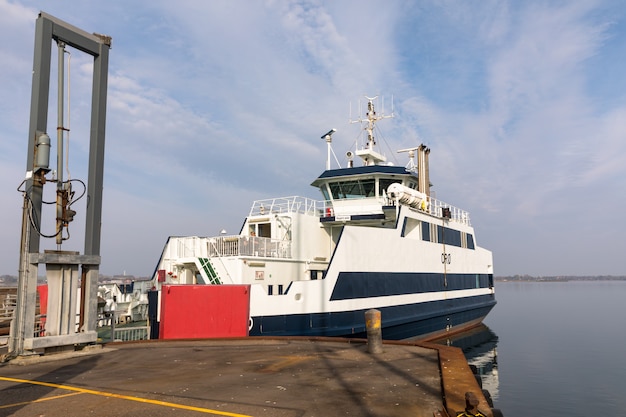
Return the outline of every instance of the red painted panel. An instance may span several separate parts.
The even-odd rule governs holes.
[[[46,315],[47,313],[48,292],[48,288],[47,284],[37,285],[37,290],[39,294],[40,312],[41,315]]]
[[[41,326],[38,336],[42,337],[45,336],[45,330],[44,332],[46,321],[47,310],[48,296],[48,284],[37,285],[37,289],[39,296],[39,302],[40,308],[39,310]]]
[[[250,285],[163,285],[161,292],[161,309],[159,333],[159,338],[164,339],[235,337],[248,336]]]

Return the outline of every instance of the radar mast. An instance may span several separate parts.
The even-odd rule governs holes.
[[[351,120],[351,123],[360,123],[364,126],[363,128],[367,133],[367,142],[365,148],[356,150],[356,155],[362,158],[364,165],[379,165],[384,163],[387,161],[386,157],[375,150],[376,143],[374,133],[375,124],[380,120],[394,117],[393,110],[393,100],[392,103],[392,112],[389,116],[384,114],[384,107],[381,113],[377,114],[375,107],[375,102],[378,98],[378,96],[370,97],[364,96],[367,100],[367,111],[364,118],[360,116],[357,120]],[[360,102],[359,105],[359,114],[361,114],[360,107]]]

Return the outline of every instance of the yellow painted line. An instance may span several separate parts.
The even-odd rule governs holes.
[[[37,399],[31,401],[9,404],[0,406],[0,409],[7,408],[16,407],[26,405],[32,403],[36,403],[45,401],[58,399],[76,395],[79,395],[83,393],[81,392],[75,392],[67,394],[50,397],[48,397]]]
[[[31,380],[27,380],[5,377],[0,376],[0,380],[19,383],[44,386],[72,391],[79,393],[83,393],[101,396],[105,397],[122,399],[137,402],[163,406],[186,410],[195,411],[203,413],[233,417],[252,417],[247,415],[227,412],[198,407],[189,406],[181,404],[143,398],[118,394],[107,392],[87,389],[71,386],[44,382]]]

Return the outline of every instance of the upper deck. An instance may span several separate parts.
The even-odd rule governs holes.
[[[428,158],[430,149],[423,144],[417,147],[398,151],[409,153],[409,162],[406,167],[393,165],[387,162],[387,158],[375,150],[374,126],[377,121],[390,117],[375,111],[375,98],[368,98],[366,117],[357,121],[365,125],[363,130],[367,132],[367,144],[354,152],[347,152],[348,166],[331,170],[332,136],[336,129],[332,129],[320,138],[327,142],[328,152],[326,170],[310,184],[319,189],[324,199],[320,201],[296,196],[254,201],[247,222],[263,220],[268,214],[278,214],[299,213],[318,217],[327,224],[355,222],[374,226],[379,222],[383,225],[394,219],[394,206],[404,205],[432,216],[457,222],[470,226],[470,218],[468,212],[431,197]],[[355,155],[362,159],[363,165],[355,167],[353,161]]]
[[[249,217],[267,216],[271,214],[289,214],[298,213],[317,217],[321,219],[327,217],[334,212],[333,201],[315,200],[299,196],[286,197],[274,198],[254,201],[249,213]],[[471,226],[469,212],[436,199],[432,197],[428,197],[429,204],[422,211],[432,216],[442,218],[445,216],[444,209],[448,209],[450,214],[449,220]],[[388,198],[383,203],[379,205],[382,214],[383,209],[395,205],[395,200]],[[362,197],[363,203],[367,200],[375,200],[371,197]]]

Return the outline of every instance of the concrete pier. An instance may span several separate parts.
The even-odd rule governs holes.
[[[0,416],[24,417],[29,416],[63,417],[81,416],[189,416],[203,414],[229,416],[399,416],[426,417],[456,415],[463,408],[466,391],[473,392],[479,399],[478,409],[488,417],[491,412],[460,349],[436,345],[385,341],[383,353],[370,354],[365,340],[325,338],[255,338],[112,343],[102,347],[96,346],[74,353],[18,358],[0,366]]]

